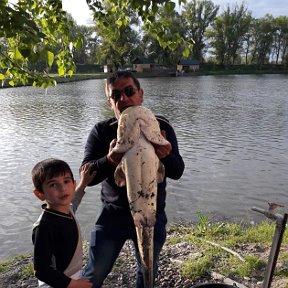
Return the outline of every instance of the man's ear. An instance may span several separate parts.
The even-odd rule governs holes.
[[[107,102],[108,105],[111,109],[112,104],[111,103],[111,99],[109,98],[108,97]]]
[[[144,97],[144,92],[142,88],[140,88],[139,93],[140,93],[141,105],[143,103]]]
[[[42,201],[44,201],[46,199],[44,194],[39,191],[40,190],[34,190],[33,192],[36,197]]]

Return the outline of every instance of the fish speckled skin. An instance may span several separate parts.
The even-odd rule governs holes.
[[[163,181],[165,170],[163,165],[159,160],[151,143],[159,145],[167,145],[169,142],[162,136],[158,122],[153,113],[147,108],[143,106],[132,106],[123,111],[119,120],[117,134],[117,142],[114,148],[117,153],[125,153],[115,171],[115,181],[118,186],[122,186],[126,185],[129,204],[136,228],[139,251],[142,259],[145,288],[153,287],[153,244],[154,226],[156,219],[156,214],[157,184]]]

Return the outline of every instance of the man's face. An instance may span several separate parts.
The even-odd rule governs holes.
[[[111,83],[108,87],[107,94],[108,92],[108,102],[115,115],[118,120],[122,111],[123,112],[127,107],[132,106],[137,106],[142,104],[143,100],[143,91],[140,87],[139,91],[134,83],[132,78],[120,78],[112,85]]]

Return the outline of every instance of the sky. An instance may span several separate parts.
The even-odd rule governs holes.
[[[252,17],[257,18],[263,17],[268,13],[275,17],[282,15],[284,16],[288,16],[288,4],[287,0],[247,0],[243,2],[248,9],[248,10],[252,12]],[[63,9],[71,14],[76,21],[78,25],[88,25],[92,23],[92,15],[89,10],[86,0],[62,0],[63,5]],[[237,3],[240,5],[243,1],[227,0],[212,0],[213,4],[220,5],[220,12],[230,3],[230,7]]]

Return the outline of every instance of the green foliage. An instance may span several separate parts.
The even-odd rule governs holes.
[[[288,264],[288,252],[280,251],[279,258],[278,256],[279,261],[281,261],[283,263],[276,271],[275,275],[280,276],[288,277],[288,268],[287,270]]]
[[[31,262],[29,263],[25,266],[21,272],[21,276],[27,277],[34,274],[34,272],[33,263]]]
[[[219,16],[215,20],[212,25],[212,28],[206,33],[212,40],[211,45],[214,49],[213,53],[216,55],[218,62],[223,65],[229,65],[234,64],[238,56],[244,40],[244,36],[247,35],[250,26],[251,20],[251,12],[247,11],[247,9],[243,3],[239,6],[236,3],[233,8],[228,5],[226,10]]]
[[[246,255],[237,254],[242,257],[243,261],[235,254],[230,251],[236,252],[240,246],[240,251],[246,252],[246,248],[254,249],[255,245],[264,249],[272,245],[272,241],[276,227],[275,223],[267,220],[252,226],[245,226],[235,223],[213,223],[209,221],[208,217],[199,212],[197,212],[199,222],[193,225],[186,226],[184,225],[172,225],[169,230],[173,231],[176,236],[169,239],[169,243],[179,243],[188,242],[193,244],[199,252],[188,257],[181,267],[181,273],[192,280],[196,281],[212,271],[214,271],[231,278],[237,276],[243,277],[257,275],[262,277],[267,264],[268,258],[264,260],[257,256],[250,255]],[[281,251],[278,259],[283,263],[282,268],[276,268],[275,275],[287,276],[286,261],[288,264],[288,252],[281,253]],[[283,246],[288,244],[288,234],[286,230],[282,243]]]
[[[257,70],[265,68],[265,64],[270,63],[272,54],[276,64],[282,63],[287,72],[288,54],[287,46],[288,42],[288,16],[281,16],[274,18],[270,15],[257,19],[252,18],[251,14],[243,4],[226,7],[221,14],[217,16],[219,7],[209,0],[200,1],[196,0],[189,1],[179,0],[180,10],[176,11],[175,1],[169,0],[86,0],[87,4],[94,14],[95,27],[77,26],[72,17],[62,10],[61,0],[18,0],[12,1],[0,0],[0,81],[6,85],[31,85],[45,88],[51,85],[56,85],[56,79],[49,74],[56,71],[60,77],[72,76],[76,70],[75,63],[88,64],[113,64],[118,67],[131,62],[137,57],[143,56],[155,60],[155,63],[174,66],[182,56],[196,59],[204,63],[206,53],[216,56],[212,60],[223,67],[242,63],[257,65]],[[209,228],[202,223],[201,229]]]
[[[56,85],[55,80],[46,73],[53,64],[57,65],[59,75],[72,75],[75,70],[75,66],[70,49],[72,43],[68,35],[70,22],[66,19],[66,14],[62,9],[61,1],[49,0],[33,1],[35,0],[18,0],[17,4],[12,4],[5,1],[0,1],[0,64],[1,70],[0,79],[3,83],[7,81],[11,86],[28,84],[45,88],[51,85]],[[47,66],[47,70],[41,71],[42,73],[31,71],[29,65],[37,62],[41,58],[45,59]],[[77,38],[75,45],[79,45]]]
[[[210,226],[207,216],[206,216],[199,211],[197,211],[197,215],[199,220],[199,222],[197,226],[198,226],[198,229],[200,233],[204,233],[209,230],[210,230],[210,229],[209,225]]]
[[[243,243],[251,243],[259,241],[262,243],[268,244],[272,242],[273,237],[275,229],[275,227],[269,220],[261,222],[258,226],[252,226],[245,229],[245,233],[242,233],[244,234],[238,236],[237,241],[239,241]]]
[[[170,13],[174,12],[175,7],[175,3],[170,0],[125,0],[121,1],[115,0],[106,0],[102,1],[96,0],[87,0],[88,5],[93,12],[97,27],[100,29],[106,29],[106,34],[113,35],[123,27],[131,25],[131,11],[140,18],[146,30],[153,34],[163,48],[167,48],[173,51],[180,45],[185,45],[184,54],[187,55],[187,51],[191,48],[191,41],[187,41],[177,33],[173,34],[173,37],[170,37],[170,33],[166,33],[169,28],[166,22],[157,21],[157,16],[160,9],[164,9]],[[179,0],[179,4],[184,3],[184,0]],[[111,20],[111,16],[115,19],[112,24]],[[115,24],[116,26],[119,29],[115,29]]]
[[[215,19],[219,9],[219,6],[215,5],[210,0],[200,1],[193,0],[188,2],[184,4],[184,10],[182,14],[185,23],[187,36],[185,37],[190,37],[194,42],[192,50],[186,57],[190,56],[192,59],[196,59],[203,62],[204,56],[204,49],[206,45],[205,43],[206,41],[205,33],[208,27],[212,24]]]
[[[185,262],[181,269],[181,273],[182,275],[191,279],[194,281],[196,281],[203,277],[209,273],[213,267],[213,255],[209,254],[206,254],[201,257],[197,259],[190,259]]]
[[[189,55],[191,51],[191,45],[190,45],[193,41],[187,38],[185,34],[185,29],[184,25],[183,20],[180,14],[170,7],[164,6],[159,8],[155,18],[154,27],[144,26],[143,28],[142,49],[143,53],[142,54],[152,59],[159,64],[173,66],[177,65],[178,61],[185,55]],[[181,39],[184,41],[179,41],[176,39]]]
[[[221,257],[221,261],[218,263],[219,267],[217,270],[220,273],[224,275],[230,276],[231,275],[237,275],[243,277],[251,277],[255,271],[264,269],[266,265],[266,263],[258,257],[252,256],[249,255],[245,257],[245,262],[239,260],[238,258],[229,255],[226,257]]]
[[[9,262],[7,261],[1,261],[0,264],[0,272],[3,272],[11,270],[10,269]]]
[[[217,222],[211,223],[206,215],[202,214],[199,210],[197,214],[199,221],[197,224],[197,232],[195,232],[196,235],[204,237],[219,237],[223,240],[228,239],[231,235],[235,236],[240,234],[241,233],[241,229],[239,225],[235,223],[231,223]]]
[[[14,263],[23,259],[27,256],[25,255],[22,255],[12,258],[1,261],[0,262],[0,272],[3,272],[11,270],[11,268],[14,264]]]
[[[128,18],[129,17],[129,25],[124,25],[117,23],[117,18],[115,14],[111,14],[107,15],[105,19],[108,25],[109,26],[99,25],[96,28],[96,32],[98,36],[99,40],[98,48],[96,46],[97,62],[103,64],[112,64],[116,67],[123,67],[126,62],[131,62],[129,61],[133,50],[139,45],[138,35],[136,31],[130,26],[133,24],[137,24],[138,21],[133,11],[129,11],[129,15],[125,16]]]

